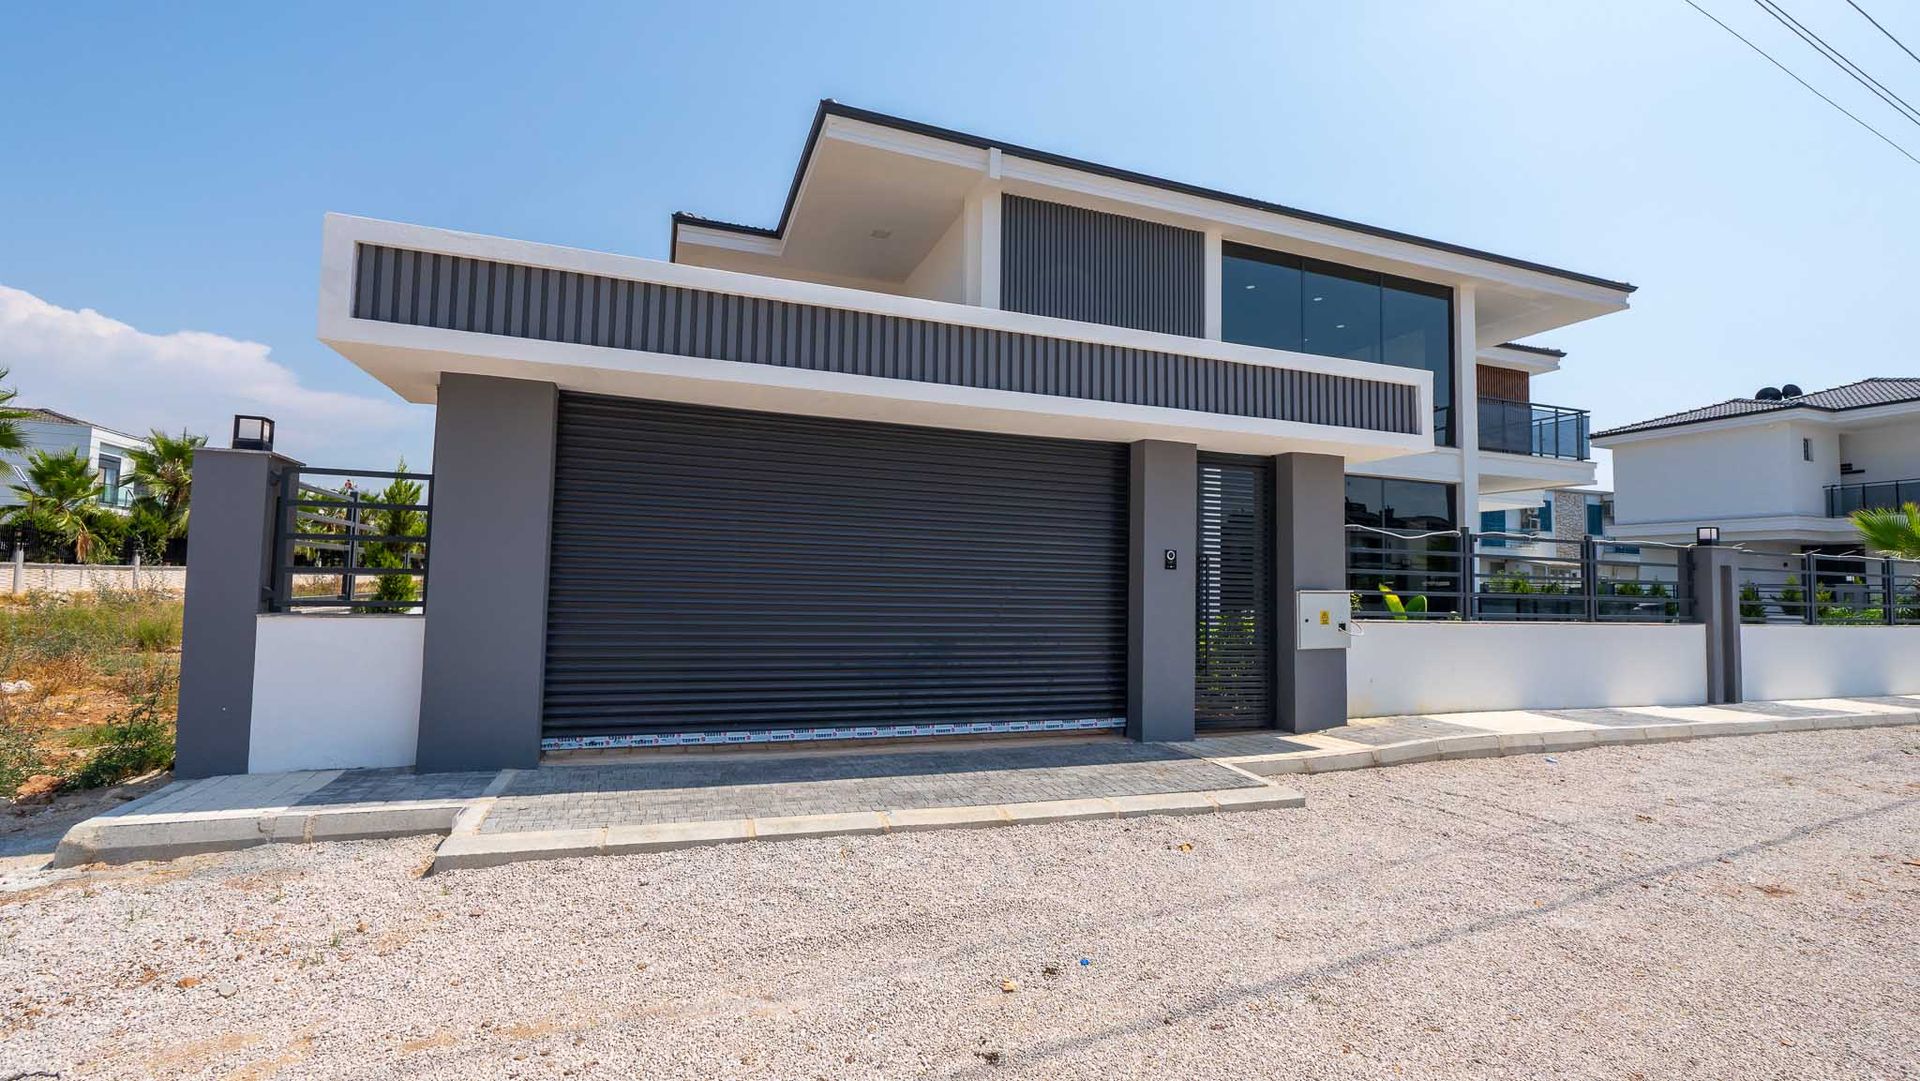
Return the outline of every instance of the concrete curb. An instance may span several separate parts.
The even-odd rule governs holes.
[[[58,868],[93,863],[115,864],[245,848],[265,844],[389,838],[451,832],[466,803],[412,803],[334,808],[273,808],[194,815],[153,816],[102,816],[77,824],[59,841],[51,866]]]
[[[1066,800],[1007,805],[988,805],[746,819],[732,819],[591,829],[489,834],[455,833],[438,847],[430,872],[491,867],[517,862],[674,850],[730,843],[864,836],[959,828],[990,828],[1030,824],[1159,815],[1207,814],[1304,806],[1306,797],[1297,791],[1269,784],[1240,789]]]
[[[1442,760],[1458,760],[1526,754],[1560,753],[1600,746],[1625,745],[1792,732],[1920,725],[1920,710],[1882,713],[1784,717],[1749,712],[1753,720],[1724,719],[1530,733],[1483,733],[1436,737],[1366,748],[1329,736],[1339,747],[1277,755],[1231,757],[1217,761],[1263,777],[1323,773]],[[1737,704],[1722,708],[1738,711]]]

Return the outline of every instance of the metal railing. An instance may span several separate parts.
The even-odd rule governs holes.
[[[1352,525],[1346,527],[1347,584],[1355,599],[1356,619],[1427,619],[1484,621],[1689,622],[1695,620],[1687,546],[1639,542],[1630,546],[1592,537],[1565,540],[1528,533],[1479,533],[1469,530],[1421,532]],[[1529,544],[1525,551],[1510,547],[1516,542]]]
[[[1920,625],[1920,561],[1891,558],[1810,553],[1770,554],[1740,550],[1738,607],[1742,623],[1797,623],[1813,625]]]
[[[1827,517],[1844,517],[1863,509],[1898,509],[1908,502],[1920,503],[1920,478],[1889,481],[1826,485],[1824,489]]]
[[[1585,461],[1590,457],[1589,436],[1589,413],[1584,410],[1482,396],[1478,400],[1479,446],[1480,450]]]
[[[270,607],[274,612],[332,608],[361,612],[409,612],[423,609],[426,604],[431,473],[326,469],[301,467],[285,469],[280,475],[274,534],[274,579]],[[387,481],[379,491],[366,492],[354,483],[361,478]],[[345,478],[332,486],[312,483],[307,477]]]

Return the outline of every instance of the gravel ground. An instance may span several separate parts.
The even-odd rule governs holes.
[[[290,846],[80,873],[15,876],[0,902],[0,1077],[368,1078],[733,1077],[1351,1077],[1860,1078],[1920,1076],[1920,731],[1899,729],[1779,735],[1415,766],[1304,778],[1308,809],[756,845],[418,876],[431,840]]]

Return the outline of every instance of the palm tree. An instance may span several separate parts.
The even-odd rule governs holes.
[[[0,387],[0,452],[22,450],[24,443],[18,422],[33,415],[31,411],[15,408],[11,405],[18,391],[11,387]],[[10,375],[10,369],[0,367],[0,380],[4,380]]]
[[[206,444],[206,437],[183,431],[177,438],[156,430],[151,431],[148,449],[136,449],[129,452],[133,467],[129,480],[141,494],[138,502],[156,511],[168,524],[167,537],[185,536],[191,499],[192,462],[195,451]]]
[[[105,489],[98,474],[76,449],[56,453],[33,451],[21,471],[25,483],[10,486],[22,502],[7,514],[10,521],[23,522],[72,546],[77,562],[88,562],[101,538],[103,512],[98,502]]]
[[[1920,559],[1920,505],[1908,501],[1900,509],[1866,509],[1854,512],[1851,519],[1865,546],[1880,553],[1907,559]]]

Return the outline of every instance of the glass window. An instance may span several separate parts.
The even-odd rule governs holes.
[[[1454,528],[1453,494],[1451,486],[1426,482],[1399,480],[1384,480],[1383,485],[1384,514],[1389,528],[1424,530],[1445,530]]]
[[[1303,350],[1310,353],[1373,362],[1381,361],[1381,293],[1377,275],[1329,264],[1309,263],[1303,281]]]
[[[1385,526],[1382,511],[1382,481],[1378,478],[1347,476],[1345,480],[1346,496],[1346,524],[1379,527]]]
[[[121,462],[119,458],[103,454],[98,461],[102,484],[100,502],[117,505],[122,501],[120,489]]]
[[[1450,293],[1446,288],[1386,278],[1381,291],[1382,361],[1393,365],[1433,372],[1433,392],[1436,444],[1452,445],[1453,366],[1451,332],[1452,317]]]
[[[1589,535],[1600,536],[1604,534],[1604,507],[1599,501],[1588,502],[1586,509],[1586,530]]]
[[[1454,390],[1451,289],[1244,245],[1228,243],[1222,249],[1221,333],[1224,341],[1429,370],[1433,375],[1436,444],[1453,445]]]
[[[1302,272],[1299,259],[1288,254],[1233,244],[1223,245],[1221,314],[1223,340],[1290,351],[1302,351],[1301,306]]]
[[[1542,531],[1550,533],[1554,531],[1554,505],[1550,496],[1543,504],[1539,513],[1539,527]]]

